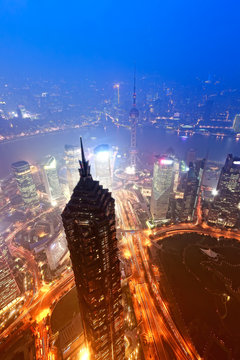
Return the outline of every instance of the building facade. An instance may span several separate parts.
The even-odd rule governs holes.
[[[6,306],[14,300],[20,295],[20,291],[16,281],[13,274],[12,273],[9,265],[7,260],[7,256],[4,253],[4,247],[0,245],[0,295],[1,293],[0,300],[0,310]]]
[[[19,189],[22,199],[26,208],[33,208],[39,206],[39,201],[38,196],[31,172],[30,166],[28,162],[24,161],[19,161],[12,164],[12,168],[14,176],[16,180],[18,189]]]
[[[209,212],[208,221],[221,226],[234,227],[236,226],[239,227],[240,209],[240,157],[234,157],[231,153],[227,157],[225,164],[221,171],[216,191],[216,195],[212,204],[211,208]]]
[[[158,158],[156,162],[154,163],[153,178],[152,190],[150,206],[150,210],[154,221],[162,220],[166,220],[169,207],[169,203],[170,197],[173,191],[174,181],[174,176],[175,174],[174,169],[175,167],[173,158],[164,156]]]
[[[85,158],[82,147],[82,160],[80,163],[80,180],[75,188],[70,201],[66,206],[62,214],[63,223],[70,252],[79,301],[80,310],[82,318],[85,335],[91,354],[91,359],[102,360],[121,360],[125,358],[124,341],[120,265],[118,257],[118,252],[115,223],[115,215],[114,200],[108,190],[102,188],[98,181],[94,181],[90,173],[90,168]]]
[[[111,154],[110,149],[108,145],[98,145],[94,150],[95,165],[96,181],[97,179],[104,189],[108,189],[111,193],[112,189],[112,182],[111,159]]]
[[[43,175],[44,183],[47,195],[49,200],[52,204],[54,206],[61,197],[61,190],[58,176],[57,167],[57,163],[55,157],[51,156],[47,156],[43,163]]]
[[[81,152],[79,147],[71,145],[65,145],[65,160],[67,171],[67,178],[70,194],[72,194],[74,188],[77,184],[79,180],[79,160],[81,160]]]

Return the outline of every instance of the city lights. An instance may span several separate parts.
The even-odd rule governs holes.
[[[169,159],[160,159],[160,164],[163,165],[172,165],[173,164],[173,160]]]
[[[212,191],[212,195],[215,196],[219,195],[218,194],[218,190],[217,189],[213,189]]]
[[[90,358],[90,353],[88,348],[84,348],[80,350],[79,356],[79,360],[89,360]]]
[[[104,162],[108,160],[110,155],[108,151],[101,151],[97,153],[96,156],[98,161]]]

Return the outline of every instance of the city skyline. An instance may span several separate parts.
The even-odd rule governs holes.
[[[240,360],[240,354],[240,118],[239,15],[240,5],[237,1],[222,2],[217,0],[196,2],[187,0],[114,2],[109,0],[85,2],[73,0],[68,3],[56,1],[0,0],[0,36],[1,46],[0,69],[0,349],[0,360]]]

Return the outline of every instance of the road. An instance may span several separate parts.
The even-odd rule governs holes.
[[[149,345],[143,347],[145,359],[158,359],[169,360],[174,358],[178,360],[200,359],[200,357],[191,343],[189,339],[185,340],[172,319],[167,307],[162,298],[157,282],[151,275],[150,266],[150,262],[147,256],[146,248],[145,244],[149,244],[149,239],[146,231],[139,229],[140,225],[132,213],[130,203],[134,200],[133,195],[129,196],[130,191],[120,190],[116,195],[116,199],[118,206],[121,227],[126,229],[123,241],[125,248],[123,254],[127,254],[128,261],[131,260],[132,274],[130,281],[130,288],[132,292],[134,307],[137,319],[140,323],[142,331],[141,339],[143,344],[147,341]],[[190,230],[195,227],[193,224],[188,224]],[[183,229],[186,223],[179,227]]]

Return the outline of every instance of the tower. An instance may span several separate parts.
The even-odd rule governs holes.
[[[233,128],[236,133],[239,133],[240,131],[240,114],[239,114],[235,115],[235,117],[233,123]]]
[[[171,157],[163,156],[158,158],[154,165],[152,190],[150,208],[152,217],[155,221],[162,220],[166,220],[168,211],[169,205],[170,196],[173,190],[174,180],[174,161]]]
[[[79,175],[78,166],[81,152],[79,147],[71,145],[65,145],[65,161],[67,169],[67,179],[70,192],[71,193],[72,193],[74,188],[77,184],[79,179]]]
[[[28,162],[26,161],[19,161],[12,164],[12,168],[17,184],[19,190],[23,201],[26,208],[33,208],[39,206],[39,201],[38,196],[31,172],[30,166]]]
[[[136,107],[136,80],[135,69],[134,72],[134,80],[133,99],[133,105],[131,110],[130,111],[129,117],[131,128],[131,138],[130,157],[130,166],[134,169],[136,169],[136,161],[137,151],[136,132],[136,127],[139,116],[139,112],[137,108]]]
[[[55,157],[51,156],[48,156],[45,160],[43,164],[43,168],[44,182],[45,187],[49,200],[52,204],[52,205],[56,205],[57,200],[61,197],[61,192],[59,180],[57,170],[57,163]]]
[[[95,164],[96,178],[102,186],[104,189],[108,189],[110,192],[112,189],[112,177],[111,172],[110,153],[111,155],[110,150],[108,145],[98,145],[94,150]]]
[[[123,318],[120,273],[120,265],[117,254],[118,250],[116,234],[114,200],[108,190],[102,188],[98,181],[94,181],[91,175],[88,160],[86,162],[81,139],[81,145],[82,161],[80,161],[80,180],[76,186],[69,202],[66,206],[62,214],[63,223],[70,252],[77,290],[81,315],[83,323],[85,338],[90,348],[91,360],[121,360],[125,359],[124,345]]]

